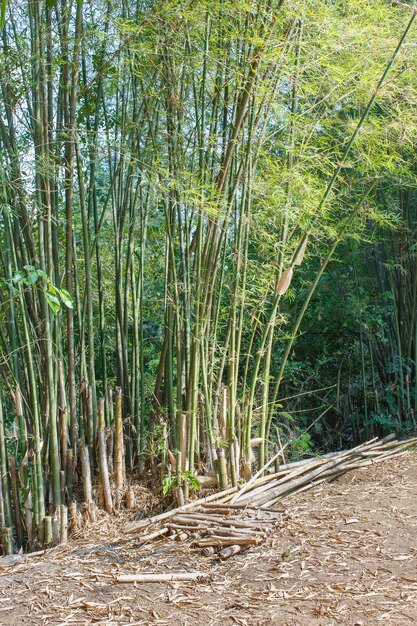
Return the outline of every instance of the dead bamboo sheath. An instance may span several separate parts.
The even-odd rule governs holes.
[[[209,574],[202,572],[186,572],[188,573],[180,572],[182,573],[158,574],[148,574],[126,575],[121,575],[116,578],[116,581],[122,583],[128,583],[137,582],[141,583],[162,582],[186,582],[200,580],[205,580],[209,578]]]
[[[108,470],[106,453],[105,440],[105,435],[103,429],[99,433],[99,448],[100,470],[100,475],[101,485],[103,490],[104,502],[104,506],[107,512],[111,513],[113,509],[113,505]]]
[[[91,474],[89,456],[88,448],[87,448],[80,439],[79,443],[80,449],[80,455],[82,470],[82,474],[84,497],[84,501],[88,506],[93,502],[92,493]]]

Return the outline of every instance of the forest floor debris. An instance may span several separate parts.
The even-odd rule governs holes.
[[[123,624],[144,625],[194,626],[201,624],[207,626],[239,624],[245,626],[281,625],[290,626],[329,625],[416,624],[417,617],[417,452],[413,451],[376,465],[371,465],[344,475],[329,483],[321,483],[308,492],[290,496],[281,503],[282,521],[274,526],[262,545],[252,547],[233,558],[222,562],[214,554],[212,559],[190,548],[191,541],[175,542],[165,538],[143,545],[137,536],[123,533],[130,518],[125,514],[112,524],[111,533],[106,537],[102,524],[92,528],[89,538],[75,540],[1,571],[0,582],[0,622],[2,626],[23,625],[44,626],[100,624],[106,626]],[[196,572],[207,576],[192,582],[134,583],[116,583],[117,577],[161,573],[170,574]]]

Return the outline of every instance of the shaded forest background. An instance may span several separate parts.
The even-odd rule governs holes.
[[[46,516],[83,496],[79,483],[87,470],[103,482],[103,457],[121,490],[128,472],[142,474],[151,466],[160,466],[165,487],[174,485],[173,475],[195,487],[194,476],[213,470],[221,488],[251,474],[255,461],[261,467],[276,447],[286,444],[291,459],[309,452],[344,448],[393,429],[401,434],[415,427],[417,403],[416,90],[417,31],[412,3],[348,0],[186,1],[116,0],[3,1],[0,58],[0,444],[3,527],[16,529],[18,543],[31,542]]]

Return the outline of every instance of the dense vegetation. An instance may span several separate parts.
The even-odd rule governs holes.
[[[18,543],[43,542],[43,520],[75,499],[87,499],[80,489],[81,475],[99,473],[106,507],[111,510],[102,460],[114,461],[117,488],[123,488],[120,425],[123,421],[126,472],[140,474],[160,463],[166,486],[177,461],[177,479],[193,484],[193,476],[213,468],[220,487],[250,474],[255,457],[261,468],[273,449],[287,442],[293,454],[310,447],[341,448],[394,428],[401,432],[414,426],[417,407],[417,260],[415,243],[417,200],[415,185],[417,25],[411,4],[374,0],[153,1],[149,0],[3,0],[0,60],[0,397],[1,523],[6,530],[14,526]]]

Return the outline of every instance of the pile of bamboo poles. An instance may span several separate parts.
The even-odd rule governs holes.
[[[281,520],[281,512],[269,509],[260,510],[256,507],[237,504],[222,504],[218,502],[206,502],[191,510],[184,507],[170,512],[169,520],[160,528],[141,537],[141,545],[165,536],[172,541],[190,541],[193,548],[201,549],[204,556],[210,556],[216,554],[222,560],[226,559],[264,541],[271,533],[273,529]]]
[[[265,540],[277,524],[281,522],[281,511],[272,508],[282,499],[290,494],[303,492],[327,480],[336,478],[348,471],[374,464],[405,453],[409,448],[417,443],[417,437],[403,441],[396,440],[394,434],[382,439],[375,438],[350,450],[330,454],[323,457],[312,458],[282,466],[271,474],[256,475],[239,489],[235,486],[218,493],[133,524],[128,528],[126,532],[137,532],[154,525],[158,526],[155,530],[141,537],[141,544],[164,537],[178,541],[189,540],[193,547],[200,548],[208,556],[216,554],[223,560]],[[273,457],[265,468],[273,462]]]

